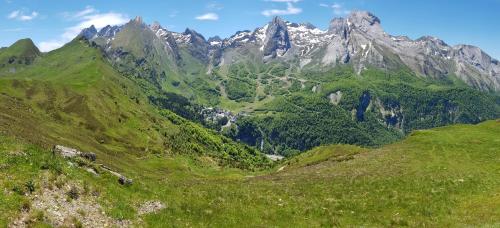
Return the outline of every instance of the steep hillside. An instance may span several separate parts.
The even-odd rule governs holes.
[[[43,225],[41,224],[100,226],[106,223],[122,226],[145,226],[152,227],[165,225],[202,227],[211,226],[311,226],[429,226],[434,227],[453,226],[477,226],[496,227],[500,218],[500,186],[498,169],[500,121],[489,121],[476,125],[459,125],[414,132],[404,141],[372,150],[354,146],[340,145],[319,147],[283,162],[274,169],[259,173],[230,169],[220,169],[207,159],[198,160],[180,155],[168,157],[147,156],[133,161],[123,173],[134,179],[134,183],[127,186],[119,185],[116,177],[101,169],[95,174],[86,171],[87,163],[73,160],[69,163],[51,152],[2,136],[0,140],[0,201],[0,225],[14,224]]]
[[[0,123],[0,129],[4,132],[44,146],[47,148],[57,144],[78,148],[84,151],[96,152],[99,161],[106,164],[110,161],[117,161],[109,165],[114,165],[118,168],[124,168],[134,160],[150,154],[165,156],[176,153],[211,156],[217,164],[246,168],[253,168],[266,164],[266,159],[255,150],[235,143],[195,124],[181,118],[169,111],[160,112],[150,105],[144,91],[134,82],[116,72],[104,58],[99,49],[90,46],[85,39],[76,39],[63,47],[47,54],[23,71],[0,78],[0,101],[2,108]],[[123,163],[123,167],[117,165]]]

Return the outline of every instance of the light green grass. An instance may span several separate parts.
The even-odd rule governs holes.
[[[282,162],[278,167],[287,166],[280,171],[275,169],[256,173],[210,166],[191,157],[175,156],[168,158],[152,156],[137,160],[123,172],[136,180],[131,187],[123,187],[116,183],[116,178],[106,175],[96,178],[80,169],[67,167],[61,162],[65,174],[69,180],[89,182],[92,189],[98,189],[101,193],[100,202],[112,217],[130,219],[140,226],[160,227],[165,225],[174,226],[275,226],[315,227],[320,226],[413,226],[447,227],[452,226],[475,226],[496,227],[500,218],[500,174],[498,168],[500,156],[500,121],[490,121],[475,125],[458,125],[416,132],[403,141],[377,149],[370,150],[352,146],[337,145],[321,147]],[[2,137],[1,151],[3,159],[0,164],[7,164],[8,169],[1,169],[2,175],[0,185],[7,193],[13,185],[32,179],[36,182],[41,172],[39,166],[48,159],[53,159],[49,152],[25,145],[9,138]],[[20,201],[26,197],[13,194],[0,196],[2,213],[0,224],[7,224],[9,216],[19,213]],[[142,217],[143,223],[137,221],[136,206],[147,200],[160,200],[168,206],[158,213]],[[26,152],[27,156],[13,159],[6,153],[19,149]]]

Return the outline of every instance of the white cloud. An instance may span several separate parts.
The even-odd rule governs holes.
[[[45,52],[53,50],[62,46],[76,37],[80,33],[82,29],[87,28],[93,25],[98,29],[102,28],[108,25],[118,25],[126,23],[129,19],[126,15],[111,12],[107,13],[100,13],[91,6],[87,6],[84,10],[74,13],[73,14],[70,19],[78,21],[76,25],[69,27],[65,28],[63,34],[61,34],[59,38],[39,43],[39,47],[41,51]],[[72,15],[70,14],[65,12],[65,15]]]
[[[351,11],[344,8],[342,4],[336,3],[331,4],[333,5],[327,5],[329,4],[320,3],[322,4],[318,4],[322,7],[330,8],[332,9],[334,14],[340,16],[349,14]]]
[[[207,14],[200,15],[195,17],[195,19],[200,20],[206,20],[215,21],[219,19],[219,16],[215,13],[205,13]]]
[[[269,16],[284,15],[290,15],[299,14],[303,11],[301,10],[303,9],[295,7],[292,3],[293,2],[298,2],[298,0],[270,0],[268,1],[279,2],[286,2],[287,4],[287,8],[285,9],[270,9],[262,11],[262,15],[269,17]]]
[[[73,17],[75,18],[79,18],[96,12],[96,10],[91,6],[86,6],[83,10],[76,13]]]
[[[9,19],[15,19],[20,13],[20,11],[18,10],[16,11],[11,12],[8,16]]]
[[[23,21],[29,21],[35,19],[37,16],[38,18],[39,13],[35,11],[33,11],[29,14],[25,14],[24,12],[20,10],[17,10],[12,12],[6,17],[9,19],[13,19]]]

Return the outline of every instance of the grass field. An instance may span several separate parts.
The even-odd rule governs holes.
[[[62,180],[68,185],[86,186],[80,197],[89,197],[84,192],[100,192],[96,201],[111,218],[127,220],[136,225],[153,227],[170,226],[254,226],[305,227],[330,226],[367,226],[371,227],[404,226],[429,226],[434,227],[465,226],[500,227],[500,121],[488,121],[475,125],[457,125],[413,132],[410,136],[402,141],[376,149],[366,149],[354,146],[338,145],[320,147],[277,164],[273,168],[254,172],[221,167],[206,157],[195,158],[181,155],[162,157],[153,155],[133,160],[131,164],[116,163],[125,175],[134,179],[132,186],[119,185],[115,176],[102,172],[98,177],[68,163],[50,152],[6,136],[0,137],[0,226],[5,226],[33,199],[34,195],[40,195],[44,186]],[[151,199],[165,203],[166,208],[152,214],[138,215],[138,206]],[[35,184],[34,192],[26,195],[15,193],[30,181]],[[39,215],[32,220],[32,224],[47,224],[51,220]]]

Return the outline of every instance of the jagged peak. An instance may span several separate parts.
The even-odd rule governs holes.
[[[193,29],[189,28],[186,28],[184,32],[183,33],[183,34],[188,35],[200,35],[201,37],[201,34],[200,34]]]
[[[208,42],[218,42],[223,40],[218,36],[213,36],[215,37],[210,37],[208,40]]]
[[[317,27],[311,23],[307,22],[299,24],[309,29],[316,29]]]
[[[136,16],[133,20],[133,22],[137,22],[135,23],[142,24],[143,22],[143,20],[141,16]]]
[[[108,25],[99,30],[99,32],[97,34],[98,37],[108,37],[108,38],[113,36],[118,32],[120,31],[121,27],[122,26],[113,25],[115,26]]]
[[[453,49],[458,50],[456,51],[461,51],[469,53],[473,53],[473,52],[477,54],[482,54],[487,55],[482,49],[478,47],[473,45],[463,44],[458,44],[454,46],[453,45]]]
[[[337,35],[341,35],[346,32],[345,31],[347,27],[347,23],[346,19],[342,18],[335,18],[330,21],[328,32],[329,31]]]
[[[302,23],[288,22],[288,21],[286,22],[287,26],[294,28],[303,27],[304,27],[308,29],[316,29],[317,27],[312,24],[308,22],[304,23]]]
[[[191,42],[200,42],[200,41],[204,43],[206,42],[206,40],[203,35],[202,35],[194,30],[195,29],[186,28],[186,29],[183,34],[184,35],[188,35],[192,36],[190,38]]]
[[[418,42],[430,42],[441,45],[446,46],[448,46],[444,41],[438,38],[431,36],[423,36],[415,40]]]
[[[358,26],[371,26],[376,24],[380,24],[381,22],[379,18],[370,12],[366,11],[352,11],[347,18],[348,22]]]
[[[251,31],[249,30],[239,30],[241,31],[237,31],[234,35],[230,36],[233,37],[243,33],[251,33]]]
[[[273,17],[273,18],[271,22],[273,24],[277,24],[286,22],[281,18],[282,17],[277,16]]]
[[[129,26],[131,25],[135,26],[148,27],[144,22],[142,18],[143,17],[137,16],[135,18],[130,20],[125,26]]]
[[[158,21],[154,21],[150,26],[150,28],[154,31],[161,30],[159,29],[164,29]]]
[[[80,32],[79,36],[84,38],[86,39],[90,39],[96,35],[97,34],[97,30],[94,25],[89,26],[91,27],[85,28]]]

